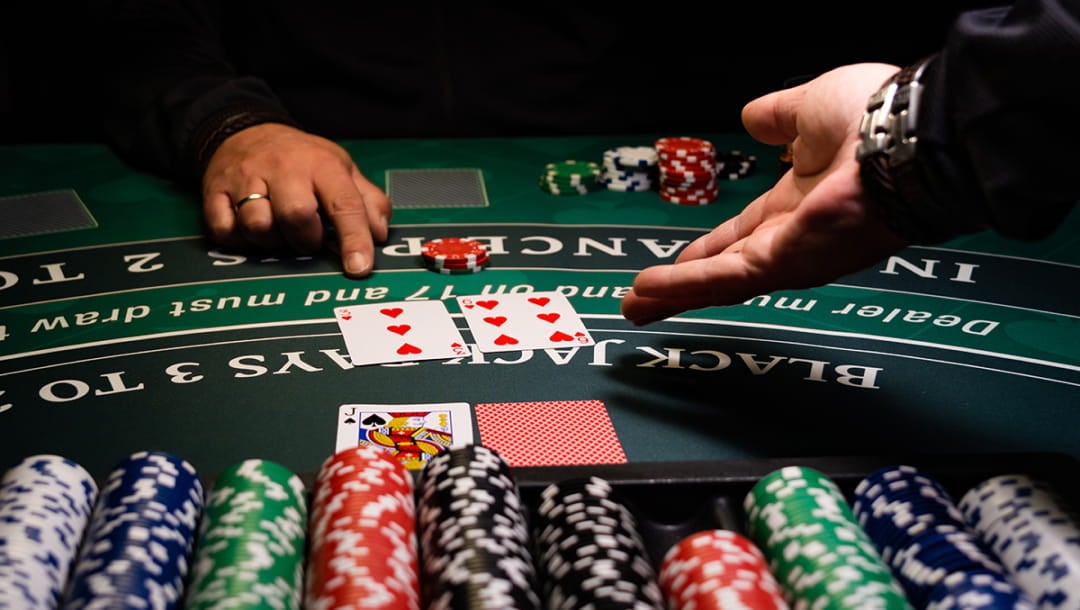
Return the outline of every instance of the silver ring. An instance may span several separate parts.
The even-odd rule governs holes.
[[[260,199],[267,199],[267,201],[269,196],[258,193],[252,193],[241,199],[233,204],[234,210],[239,211],[240,207],[250,201]]]

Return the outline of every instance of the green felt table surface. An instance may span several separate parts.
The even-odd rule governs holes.
[[[390,239],[377,253],[375,274],[361,281],[344,278],[334,258],[223,253],[204,237],[197,198],[162,179],[134,171],[100,145],[0,147],[0,198],[67,189],[76,193],[96,222],[91,228],[0,240],[0,467],[32,453],[63,453],[100,474],[132,450],[152,449],[176,452],[211,474],[247,456],[274,459],[299,471],[312,471],[333,451],[338,407],[347,403],[494,403],[597,399],[604,403],[629,461],[638,463],[843,455],[1055,452],[1080,457],[1080,281],[1080,218],[1075,214],[1050,238],[1029,244],[977,233],[940,246],[910,248],[880,264],[817,288],[763,295],[739,305],[700,310],[638,328],[619,316],[619,301],[638,269],[671,260],[682,246],[737,212],[779,176],[778,150],[736,134],[693,134],[758,156],[758,171],[748,179],[723,183],[718,201],[708,206],[676,206],[651,193],[599,192],[580,197],[551,197],[536,187],[545,162],[570,158],[598,160],[607,147],[650,143],[640,136],[465,140],[343,142],[370,179],[384,186],[388,169],[478,168],[490,203],[484,208],[395,209]],[[529,290],[560,290],[567,294],[597,341],[596,347],[484,355],[404,366],[351,367],[331,310],[337,305]],[[455,235],[482,238],[492,246],[491,267],[473,276],[440,276],[418,266],[414,247],[428,238]],[[536,439],[589,435],[571,419],[536,422]]]

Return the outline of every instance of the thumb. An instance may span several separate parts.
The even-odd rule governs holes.
[[[810,83],[804,83],[797,86],[768,93],[749,102],[743,107],[741,115],[742,123],[749,134],[762,143],[776,145],[784,144],[793,141],[797,134],[796,123],[799,109],[806,95]]]

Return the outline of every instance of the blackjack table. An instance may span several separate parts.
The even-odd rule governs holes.
[[[430,405],[458,405],[457,433],[497,450],[509,443],[533,456],[513,466],[527,498],[557,480],[597,475],[622,486],[653,519],[650,541],[662,550],[687,532],[720,524],[738,528],[740,500],[760,477],[786,465],[803,465],[831,475],[848,493],[865,474],[891,464],[912,464],[934,473],[958,491],[992,475],[1025,471],[1054,482],[1072,495],[1080,444],[1080,216],[1073,213],[1053,236],[1025,243],[982,232],[935,246],[912,246],[879,263],[819,287],[764,294],[737,305],[699,309],[639,327],[619,314],[620,300],[641,268],[671,262],[684,246],[741,210],[785,172],[781,150],[734,133],[687,134],[753,161],[752,171],[719,179],[715,199],[701,205],[681,205],[646,190],[595,189],[566,196],[543,187],[547,164],[571,160],[600,163],[606,150],[647,146],[671,134],[540,138],[342,141],[366,176],[389,192],[395,206],[388,240],[377,247],[374,273],[363,279],[348,279],[333,253],[310,256],[225,250],[207,239],[196,195],[124,164],[104,146],[87,144],[0,147],[0,249],[0,470],[36,454],[63,455],[101,480],[125,457],[141,451],[165,452],[190,462],[208,482],[243,459],[272,460],[312,482],[314,473],[341,447],[343,419],[365,410],[387,413]],[[595,341],[590,345],[485,353],[472,349],[460,357],[354,366],[335,309],[399,302],[442,301],[470,344],[457,297],[563,293]],[[483,270],[472,273],[436,273],[419,257],[422,243],[451,236],[481,241],[489,254]],[[583,458],[560,458],[567,447],[583,448]]]

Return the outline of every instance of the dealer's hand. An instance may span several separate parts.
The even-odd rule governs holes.
[[[687,246],[672,265],[654,266],[640,271],[622,302],[622,315],[639,326],[689,310],[712,306],[738,304],[753,297],[783,289],[797,289],[818,286],[874,264],[908,245],[872,215],[864,202],[855,156],[859,124],[868,99],[899,67],[883,64],[859,64],[840,67],[802,85],[764,95],[744,106],[741,119],[749,134],[763,143],[778,145],[792,142],[793,166],[774,186],[754,200],[737,215]]]
[[[375,243],[386,240],[391,213],[390,201],[383,191],[364,177],[346,150],[334,142],[282,124],[267,123],[245,129],[227,138],[212,156],[203,177],[204,215],[211,237],[222,245],[238,248],[251,245],[269,251],[287,248],[299,254],[314,254],[323,247],[326,232],[320,214],[320,207],[335,228],[337,243],[345,273],[353,277],[363,277],[371,273]]]

